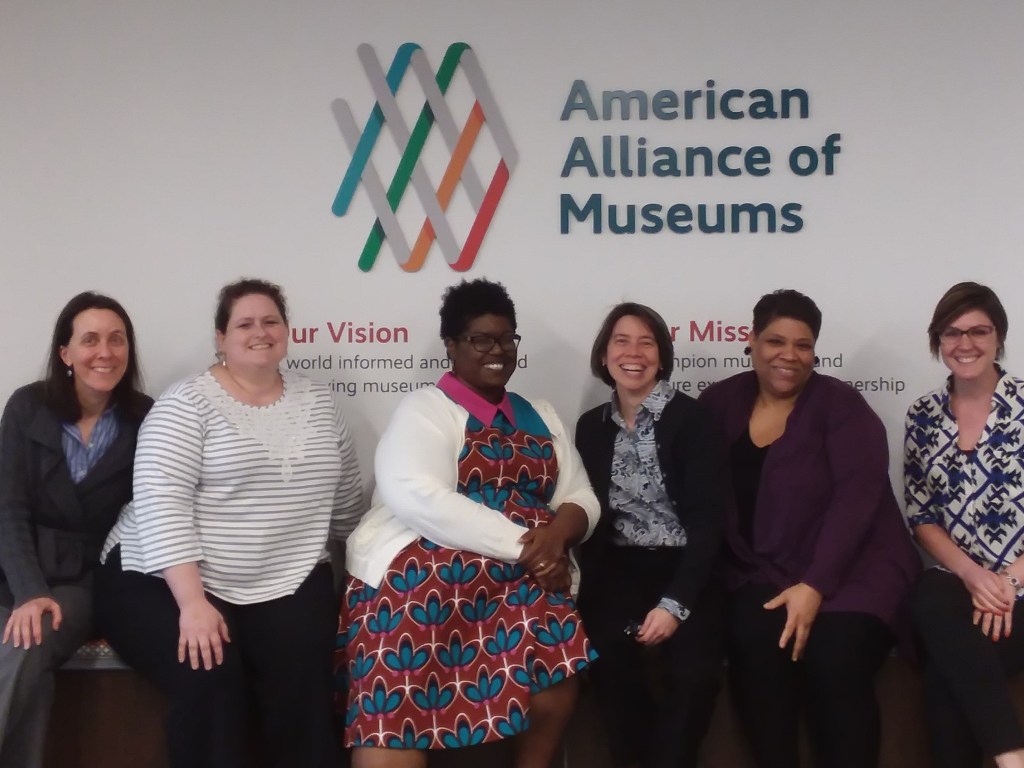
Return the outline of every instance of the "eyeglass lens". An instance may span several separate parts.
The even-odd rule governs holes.
[[[974,339],[984,339],[991,335],[994,329],[992,325],[978,325],[967,329],[963,329],[952,327],[946,328],[940,335],[943,340],[950,343],[958,342],[962,336],[967,335]]]
[[[515,334],[505,335],[498,337],[487,334],[473,334],[467,337],[467,341],[479,352],[489,352],[497,343],[503,350],[512,351],[516,350],[521,337]]]

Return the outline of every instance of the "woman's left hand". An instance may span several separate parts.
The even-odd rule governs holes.
[[[766,610],[773,610],[782,606],[786,606],[787,620],[779,641],[779,648],[784,649],[792,638],[793,641],[792,660],[797,661],[802,655],[814,621],[822,601],[822,595],[816,589],[805,583],[801,582],[783,591],[763,606]]]
[[[975,608],[973,616],[973,625],[979,626],[984,635],[991,638],[994,643],[1002,637],[1009,637],[1012,629],[1012,620],[1013,608],[1003,613],[984,611]]]
[[[567,546],[565,538],[552,524],[544,524],[528,530],[520,537],[519,541],[523,546],[518,562],[533,574],[541,574],[553,566],[566,555]]]
[[[636,636],[636,641],[644,645],[652,646],[660,644],[671,637],[679,627],[681,622],[668,611],[663,608],[656,607],[648,613]]]
[[[523,533],[519,540],[523,548],[518,562],[526,568],[546,591],[556,592],[568,590],[570,584],[570,578],[566,539],[552,524],[544,524]]]
[[[537,582],[546,592],[557,593],[567,593],[571,587],[571,575],[570,564],[567,556],[563,556],[551,566],[547,564],[542,572],[532,574]]]

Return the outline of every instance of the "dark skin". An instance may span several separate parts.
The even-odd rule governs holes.
[[[498,340],[516,331],[508,318],[500,315],[486,314],[470,320],[460,335],[445,341],[446,349],[452,361],[452,374],[464,384],[492,403],[500,403],[505,395],[505,387],[516,367],[516,350],[504,348],[496,341],[487,352],[479,352],[466,338],[484,333]],[[584,510],[577,505],[567,503],[559,506],[551,522],[526,531],[520,539],[523,548],[518,561],[545,591],[554,592],[568,591],[570,584],[568,550],[582,539],[588,527],[588,519]]]
[[[464,384],[490,402],[499,404],[505,396],[505,387],[516,366],[516,348],[509,337],[515,330],[508,318],[490,313],[470,320],[457,336],[444,341],[452,364],[452,373]],[[549,523],[526,531],[520,539],[523,548],[518,561],[543,590],[551,592],[568,590],[569,585],[568,548],[583,536],[587,528],[587,517],[581,508],[572,504],[562,504]],[[578,678],[573,676],[530,696],[530,728],[515,738],[515,768],[547,768],[551,763],[574,706],[579,686]],[[353,749],[353,768],[427,768],[427,750],[396,749],[363,746]],[[490,335],[491,343],[486,352],[478,352],[467,337],[476,335],[479,346],[487,345],[480,334]]]

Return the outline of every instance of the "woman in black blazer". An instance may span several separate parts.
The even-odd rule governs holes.
[[[726,457],[719,431],[703,407],[668,384],[673,365],[672,339],[664,320],[653,310],[637,303],[618,304],[605,319],[592,348],[591,363],[593,374],[614,388],[609,402],[585,413],[578,421],[575,441],[603,510],[593,537],[582,545],[579,609],[599,658],[592,671],[595,690],[604,715],[614,765],[652,768],[695,766],[699,747],[709,723],[720,681],[724,627],[721,594],[712,573],[720,543],[722,510],[726,486]],[[657,662],[659,683],[652,691],[643,658]]]
[[[141,393],[133,326],[124,308],[111,298],[89,292],[74,297],[60,313],[52,337],[46,380],[21,387],[10,397],[0,422],[0,626],[4,627],[0,655],[0,768],[35,768],[42,765],[43,749],[53,690],[52,671],[69,658],[91,634],[91,572],[97,564],[101,547],[122,506],[132,498],[132,471],[138,427],[153,401]]]

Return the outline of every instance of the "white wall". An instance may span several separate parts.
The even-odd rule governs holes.
[[[153,393],[212,362],[212,309],[217,288],[240,275],[264,276],[284,284],[295,328],[320,327],[315,344],[292,345],[291,358],[441,356],[436,313],[442,289],[462,276],[449,270],[435,244],[421,272],[403,273],[386,243],[372,272],[355,266],[375,214],[362,188],[345,218],[329,210],[351,155],[331,112],[331,101],[345,98],[362,127],[375,101],[356,49],[369,42],[386,69],[401,42],[418,42],[435,69],[452,41],[470,42],[511,133],[519,158],[475,264],[467,275],[503,280],[517,302],[528,365],[513,378],[514,389],[552,399],[567,421],[605,395],[586,370],[589,345],[606,309],[623,298],[649,303],[682,330],[676,354],[722,359],[741,354],[742,343],[691,343],[686,334],[690,321],[745,325],[758,295],[782,286],[811,294],[825,312],[819,355],[842,356],[841,379],[901,381],[903,392],[866,393],[886,422],[896,450],[908,401],[940,383],[944,370],[928,358],[924,329],[937,297],[953,282],[970,278],[995,286],[1014,322],[1024,318],[1018,251],[1024,235],[1020,206],[1022,98],[1024,5],[997,0],[963,3],[948,0],[682,3],[656,0],[628,3],[435,0],[429,3],[238,0],[0,0],[0,304],[5,338],[0,397],[40,374],[55,313],[72,294],[91,287],[119,298],[134,316],[148,387]],[[586,120],[581,113],[559,120],[573,81],[583,79],[598,99],[603,89],[675,90],[700,89],[710,77],[718,90],[804,88],[811,103],[807,120]],[[559,232],[559,198],[567,192],[581,202],[594,192],[615,203],[800,203],[803,228],[795,233],[594,234],[586,224]],[[768,177],[659,178],[559,176],[574,136],[598,146],[602,134],[646,137],[648,145],[767,146],[774,157]],[[332,371],[317,375],[355,385],[360,394],[344,399],[367,470],[375,441],[399,396],[362,393],[366,381],[431,381],[437,372]],[[786,154],[797,145],[820,146],[832,132],[842,135],[834,174],[797,177],[787,169]],[[385,346],[331,342],[326,323],[408,327],[409,343]],[[435,186],[449,155],[434,130],[423,163]],[[485,126],[474,163],[486,183],[498,154]],[[448,99],[460,124],[473,96],[460,71]],[[412,239],[424,212],[410,190],[398,214]],[[397,155],[386,127],[373,160],[388,179]],[[399,102],[410,121],[423,101],[411,75],[399,91]],[[462,191],[452,204],[452,224],[463,237],[473,216]],[[721,368],[678,372],[675,379],[696,382],[728,373]],[[1011,330],[1008,365],[1014,367],[1021,347]]]

